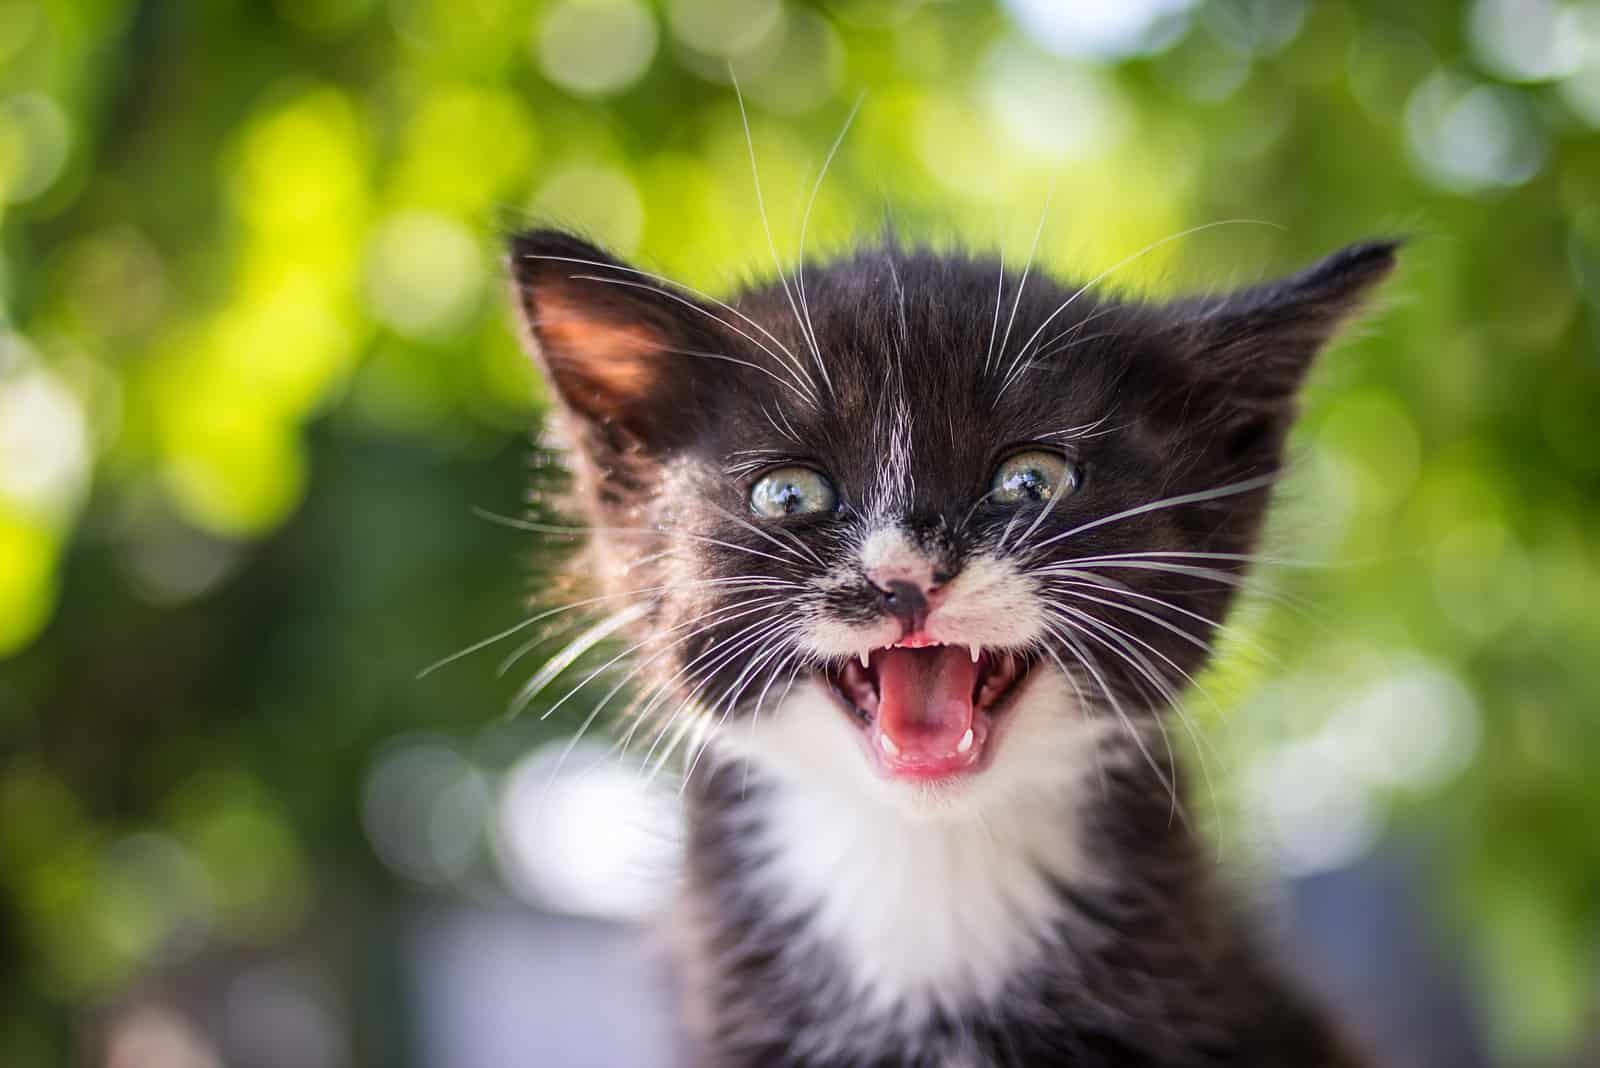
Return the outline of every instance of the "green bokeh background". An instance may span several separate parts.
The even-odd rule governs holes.
[[[811,183],[859,92],[862,108],[816,198],[807,249],[820,253],[892,222],[914,239],[1001,248],[1021,263],[1048,199],[1038,258],[1052,269],[1160,293],[1252,282],[1375,232],[1417,235],[1377,311],[1316,373],[1272,540],[1281,554],[1319,565],[1269,568],[1228,655],[1192,708],[1215,789],[1208,805],[1230,848],[1260,839],[1250,816],[1286,788],[1352,850],[1386,828],[1429,842],[1428,910],[1480,993],[1497,1052],[1509,1063],[1543,1063],[1595,1032],[1600,895],[1600,7],[1595,4],[1179,2],[1134,40],[1064,45],[1037,3],[529,0],[0,0],[0,1062],[17,1068],[63,1063],[97,1008],[167,968],[305,938],[325,916],[377,901],[462,894],[494,881],[488,852],[435,878],[401,877],[379,863],[361,829],[361,784],[386,744],[419,733],[453,747],[489,784],[531,743],[582,718],[498,720],[519,679],[495,676],[493,652],[418,680],[419,668],[516,620],[555,552],[479,515],[521,510],[542,394],[516,344],[498,261],[502,229],[530,217],[575,225],[646,266],[718,292],[773,270],[727,64],[740,73],[775,246],[792,263]],[[362,1035],[356,1064],[381,1061],[386,1039]]]

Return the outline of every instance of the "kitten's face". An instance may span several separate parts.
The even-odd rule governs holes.
[[[913,805],[1006,795],[1061,780],[1076,739],[1108,722],[1132,730],[1166,704],[1200,665],[1252,547],[1300,379],[1316,349],[1393,261],[1392,244],[1357,246],[1288,281],[1220,299],[1157,306],[1107,300],[1042,278],[1005,275],[991,262],[883,248],[810,272],[803,292],[772,285],[726,304],[665,284],[567,236],[543,231],[516,239],[512,257],[535,347],[563,406],[605,590],[643,608],[646,719],[670,746],[682,731],[759,762],[781,777],[839,780]]]

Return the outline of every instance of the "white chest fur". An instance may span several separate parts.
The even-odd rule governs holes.
[[[1061,906],[1051,880],[1081,881],[1093,875],[1080,849],[1076,817],[1083,789],[1092,788],[1096,726],[1073,715],[1064,678],[1040,671],[1014,706],[993,765],[957,792],[940,794],[881,780],[856,749],[855,729],[818,687],[800,689],[760,725],[729,732],[731,746],[756,762],[771,786],[747,825],[752,853],[762,859],[752,873],[776,907],[828,944],[845,969],[851,1004],[883,1021],[912,1026],[932,1010],[971,1008],[997,998],[1010,980],[1058,937]]]

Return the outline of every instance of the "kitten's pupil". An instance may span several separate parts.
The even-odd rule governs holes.
[[[1042,501],[1048,497],[1049,487],[1044,477],[1037,469],[1029,468],[1014,475],[1007,480],[1006,487],[1013,494],[1024,495],[1034,502]]]
[[[1053,453],[1035,450],[1016,455],[1001,464],[994,477],[991,494],[995,502],[1003,504],[1045,503],[1059,492],[1070,493],[1076,489],[1077,479],[1075,470],[1061,457]]]
[[[829,511],[834,507],[836,496],[831,484],[819,472],[803,467],[782,468],[763,477],[751,488],[750,507],[756,514],[770,518]]]

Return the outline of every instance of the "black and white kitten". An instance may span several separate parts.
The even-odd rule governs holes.
[[[631,605],[645,687],[644,725],[696,755],[688,780],[687,871],[677,933],[688,1020],[704,1065],[744,1066],[1351,1066],[1365,1063],[1276,965],[1223,887],[1181,808],[1182,786],[1160,723],[1176,694],[1202,665],[1254,547],[1302,380],[1316,352],[1395,263],[1395,242],[1357,244],[1288,279],[1226,295],[1156,304],[1104,296],[985,260],[882,245],[723,302],[625,265],[566,233],[539,230],[513,238],[510,257],[531,344],[557,397],[581,506],[594,526],[589,564],[601,591]]]

